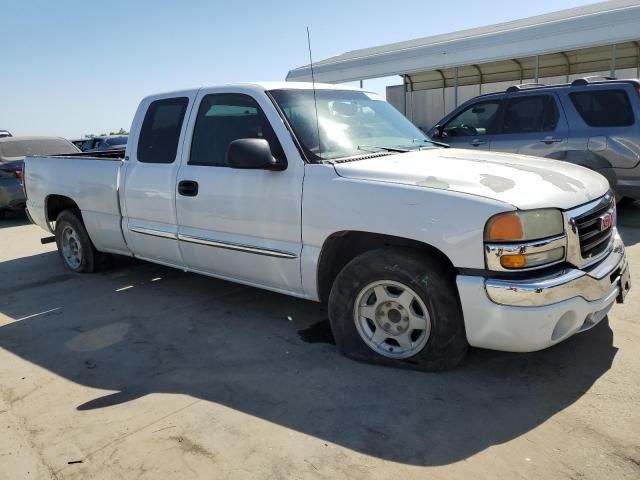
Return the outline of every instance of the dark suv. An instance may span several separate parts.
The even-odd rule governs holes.
[[[79,147],[84,152],[95,152],[115,150],[125,150],[128,138],[126,135],[120,135],[116,136],[102,136],[85,139]]]
[[[599,172],[608,179],[619,200],[625,197],[640,199],[640,82],[636,80],[618,80],[606,77],[587,77],[568,84],[547,86],[528,84],[510,87],[504,92],[479,96],[467,101],[444,118],[427,133],[435,140],[443,141],[454,147],[516,153],[551,158],[579,164]]]

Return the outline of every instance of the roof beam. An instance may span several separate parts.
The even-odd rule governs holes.
[[[553,53],[639,40],[640,8],[638,2],[620,0],[577,8],[520,21],[445,35],[351,52],[314,63],[315,81],[335,83],[445,69],[474,64],[481,64],[517,58],[533,57]],[[311,81],[311,73],[308,65],[291,70],[286,78],[291,81]]]

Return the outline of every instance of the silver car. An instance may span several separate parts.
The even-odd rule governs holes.
[[[525,154],[561,160],[585,166],[602,174],[608,179],[618,199],[640,199],[640,82],[636,80],[618,80],[600,77],[587,77],[568,84],[544,86],[534,84],[514,86],[501,93],[489,94],[473,98],[450,113],[427,133],[432,139],[448,143],[453,147]],[[580,185],[568,185],[564,188],[580,188]]]

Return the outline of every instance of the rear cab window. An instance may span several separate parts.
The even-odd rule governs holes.
[[[188,97],[177,97],[153,101],[149,106],[145,115],[140,134],[137,151],[137,158],[139,162],[169,164],[175,162],[179,139],[188,103]]]
[[[572,103],[581,117],[588,126],[595,127],[621,127],[633,125],[635,121],[632,107],[626,91],[620,87],[615,89],[603,89],[575,92],[569,94]]]

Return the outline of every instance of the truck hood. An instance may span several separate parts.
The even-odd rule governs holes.
[[[551,207],[568,209],[600,197],[608,191],[609,185],[605,177],[586,168],[565,162],[523,155],[455,149],[430,149],[334,164],[337,173],[342,177],[354,179],[385,182],[445,190],[481,196],[508,203],[520,209],[527,209]]]

